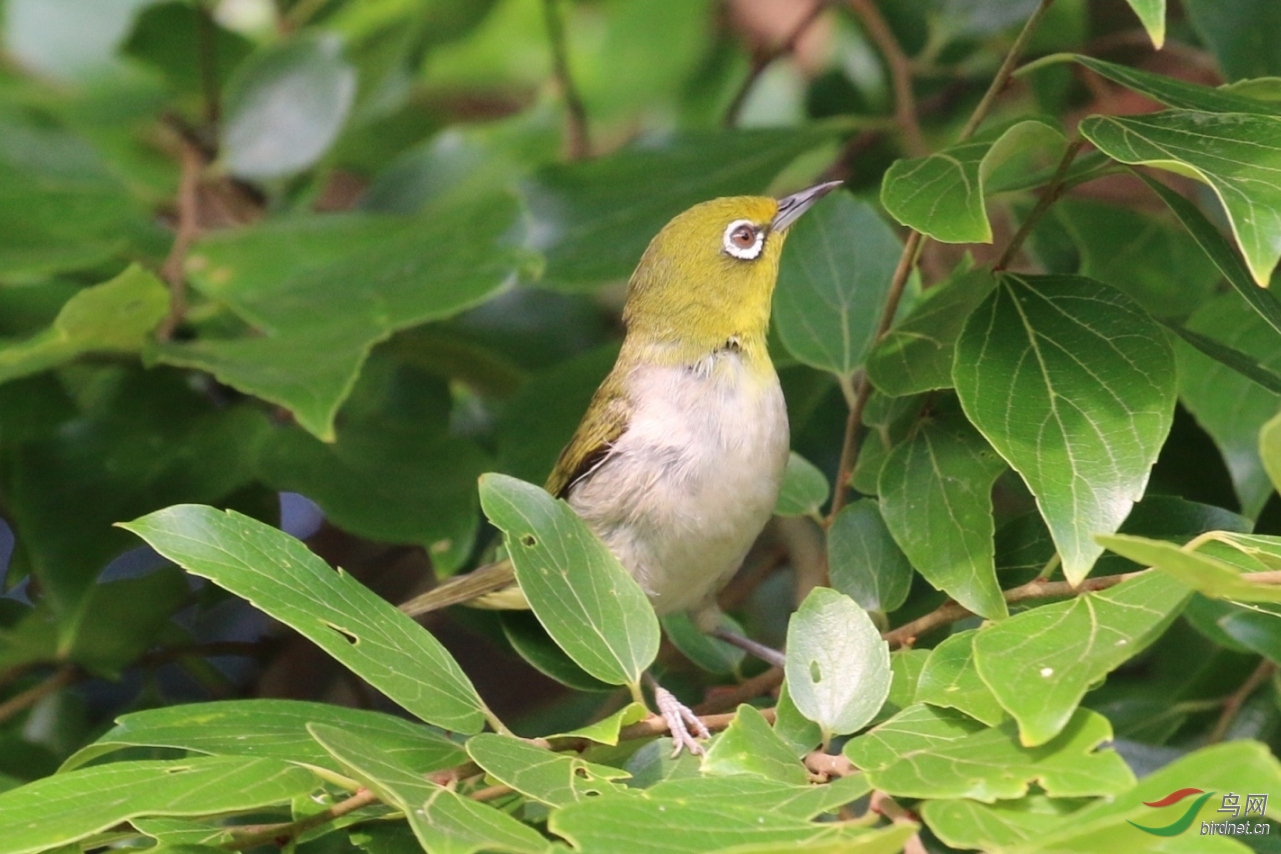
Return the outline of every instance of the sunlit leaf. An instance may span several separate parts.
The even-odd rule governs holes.
[[[917,701],[941,707],[958,709],[990,726],[996,726],[1005,718],[1006,713],[990,689],[982,680],[975,666],[973,645],[976,635],[974,631],[963,631],[949,636],[931,651],[918,680],[915,696]]]
[[[1186,550],[1173,543],[1129,535],[1118,534],[1098,538],[1107,548],[1145,566],[1155,567],[1205,596],[1236,601],[1281,603],[1281,585],[1251,581],[1249,573],[1207,554],[1192,550]]]
[[[467,741],[467,753],[486,773],[530,798],[552,807],[557,807],[589,799],[616,790],[619,786],[612,782],[630,776],[620,769],[588,762],[576,756],[553,752],[508,735],[481,733]]]

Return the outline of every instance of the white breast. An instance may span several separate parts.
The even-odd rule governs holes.
[[[569,491],[568,502],[602,538],[645,589],[659,614],[696,609],[705,604],[737,569],[775,507],[789,448],[786,410],[776,374],[749,370],[736,350],[716,353],[694,367],[639,367],[628,377],[628,391],[636,406],[629,426],[601,466]]]

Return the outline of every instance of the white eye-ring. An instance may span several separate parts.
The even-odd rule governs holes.
[[[723,236],[723,249],[729,255],[740,260],[755,260],[760,254],[763,246],[764,236],[764,230],[748,220],[742,219],[731,222],[727,227]]]

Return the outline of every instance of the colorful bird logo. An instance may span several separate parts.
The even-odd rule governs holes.
[[[1168,825],[1156,827],[1149,827],[1127,820],[1133,826],[1147,833],[1160,836],[1172,836],[1182,833],[1191,825],[1203,804],[1212,796],[1215,792],[1205,792],[1197,788],[1184,788],[1172,792],[1159,800],[1148,802],[1143,802],[1145,806],[1156,808],[1163,808],[1179,802],[1193,795],[1201,795],[1189,805],[1183,815]]]

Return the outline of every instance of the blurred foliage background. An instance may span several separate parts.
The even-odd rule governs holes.
[[[114,524],[175,503],[214,503],[279,525],[395,603],[472,564],[496,539],[478,509],[476,476],[494,469],[540,483],[616,354],[624,282],[649,239],[674,213],[717,194],[789,192],[820,178],[847,182],[839,213],[867,309],[827,302],[802,263],[807,239],[799,229],[780,283],[774,350],[787,397],[795,450],[832,481],[838,473],[851,393],[870,348],[901,240],[880,202],[887,168],[950,144],[979,102],[1036,0],[823,1],[796,0],[3,0],[0,66],[0,518],[0,778],[8,787],[48,774],[122,712],[213,697],[291,697],[377,707],[384,701],[316,648],[215,586],[193,582]],[[1243,326],[1231,307],[1208,311],[1223,277],[1132,175],[1108,175],[1074,190],[1039,223],[1016,267],[1086,274],[1120,288],[1149,311],[1209,334]],[[1160,53],[1126,0],[1056,0],[1024,50],[1029,59],[1067,50],[1204,86],[1281,73],[1281,7],[1271,0],[1185,0],[1170,4]],[[1256,442],[1279,397],[1181,350],[1180,402],[1148,491],[1204,503],[1275,534],[1279,509]],[[1197,616],[1178,622],[1126,687],[1095,696],[1121,734],[1159,751],[1216,725],[1227,697],[1281,650],[1281,634],[1245,615],[1225,634],[1218,605],[1202,599]],[[525,662],[493,615],[463,611],[429,619],[493,709],[520,733],[578,726],[615,700],[569,690]],[[794,605],[827,575],[823,541],[811,519],[828,501],[802,498],[794,516],[775,520],[722,602],[761,641],[781,645]],[[1075,64],[1056,64],[1011,81],[994,104],[993,128],[1033,116],[1070,132],[1085,115],[1150,112],[1152,98]],[[988,205],[989,239],[926,243],[902,309],[955,270],[993,262],[1035,200],[1036,181],[1013,181]],[[994,490],[997,568],[1026,570],[1034,501],[1008,469]],[[876,494],[878,471],[918,398],[879,396],[863,414],[871,440],[852,475],[858,492]],[[665,646],[666,681],[695,703],[760,670],[749,660],[711,676]],[[1278,716],[1270,687],[1241,719],[1252,737],[1275,739]],[[893,625],[931,611],[947,598],[916,577]],[[797,332],[832,311],[845,319],[844,341]],[[1047,179],[1055,159],[1029,143],[1021,170]]]

